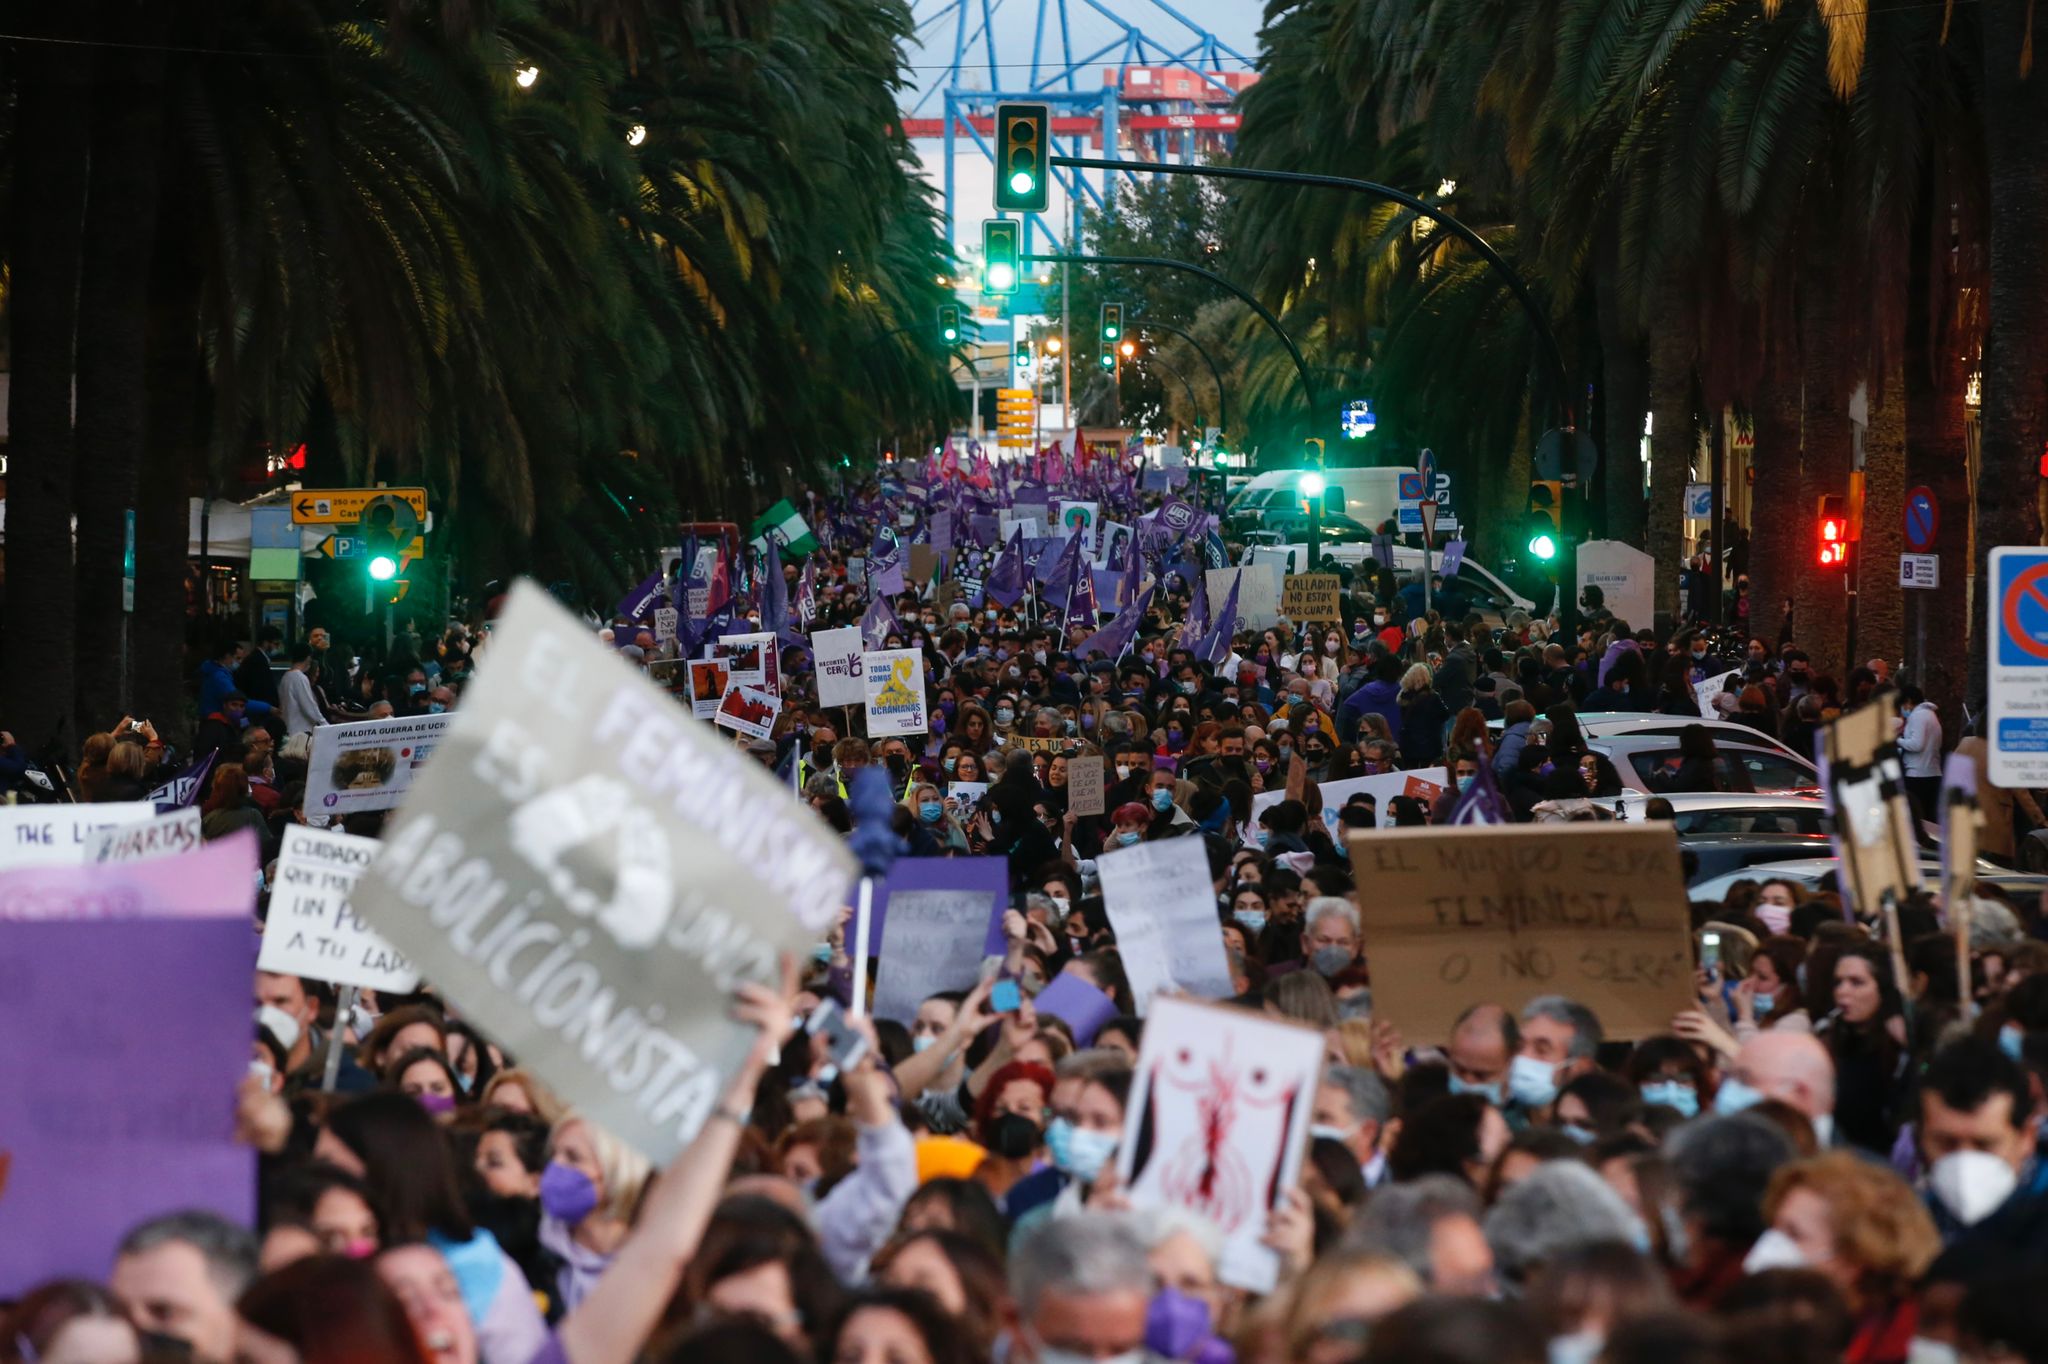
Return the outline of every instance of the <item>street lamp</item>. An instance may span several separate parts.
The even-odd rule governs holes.
[[[639,147],[646,141],[648,134],[645,125],[636,123],[630,126],[626,134],[625,140],[629,146]]]
[[[535,65],[527,65],[516,72],[514,79],[517,86],[522,89],[531,89],[536,83],[540,74],[539,68]]]
[[[1063,343],[1057,335],[1046,339],[1044,345],[1047,355],[1059,356],[1063,348]]]

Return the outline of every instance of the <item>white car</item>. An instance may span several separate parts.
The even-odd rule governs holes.
[[[1695,900],[1723,900],[1735,881],[1787,880],[1817,891],[1837,869],[1839,862],[1835,857],[1815,857],[1756,864],[1699,882],[1687,888],[1689,897]],[[2048,887],[2048,876],[2014,871],[1979,857],[1977,864],[1977,879],[2016,900],[2035,897]],[[1922,862],[1922,883],[1938,887],[1940,875],[1939,854],[1924,854]]]

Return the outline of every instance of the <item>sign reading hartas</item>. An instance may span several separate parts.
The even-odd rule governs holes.
[[[1394,1023],[1411,1043],[1444,1043],[1457,1017],[1473,1003],[1496,1003],[1516,1012],[1531,998],[1555,992],[1584,1003],[1599,1015],[1610,1038],[1629,1040],[1668,1031],[1673,1015],[1690,1006],[1693,976],[1689,908],[1672,825],[1609,823],[1389,829],[1350,838],[1351,862],[1360,884],[1374,887],[1362,902],[1364,943],[1372,961],[1375,1017]]]
[[[452,723],[453,715],[442,713],[319,726],[314,729],[304,797],[306,813],[342,816],[353,812],[389,809],[398,805]]]
[[[925,734],[929,729],[925,684],[925,660],[919,649],[867,651],[862,663],[867,732],[871,738],[892,735]]]
[[[133,823],[101,829],[94,832],[86,850],[86,861],[94,863],[146,861],[197,851],[200,845],[201,814],[197,808],[187,808]]]
[[[381,846],[377,840],[291,824],[285,828],[258,963],[259,970],[398,993],[411,992],[420,978],[403,956],[359,917],[350,904],[350,896],[363,870],[373,862]]]
[[[142,801],[99,804],[60,804],[0,806],[0,870],[31,866],[76,865],[89,860],[99,831],[151,819],[156,811],[152,802]]]
[[[434,764],[421,775],[354,896],[355,907],[461,1010],[578,1108],[662,1165],[693,1138],[752,1042],[752,1032],[730,1020],[731,993],[741,982],[778,983],[781,958],[823,938],[838,916],[856,867],[843,842],[765,770],[707,731],[531,583],[518,584],[487,658]]]

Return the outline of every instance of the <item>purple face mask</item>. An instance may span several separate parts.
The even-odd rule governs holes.
[[[438,1117],[453,1112],[458,1104],[452,1096],[423,1092],[414,1096],[420,1106],[430,1114]]]

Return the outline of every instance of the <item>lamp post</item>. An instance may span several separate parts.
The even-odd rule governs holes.
[[[1315,572],[1318,559],[1322,502],[1326,484],[1323,474],[1312,470],[1301,477],[1299,487],[1307,501],[1308,522],[1307,543],[1307,565],[1304,572]]]

